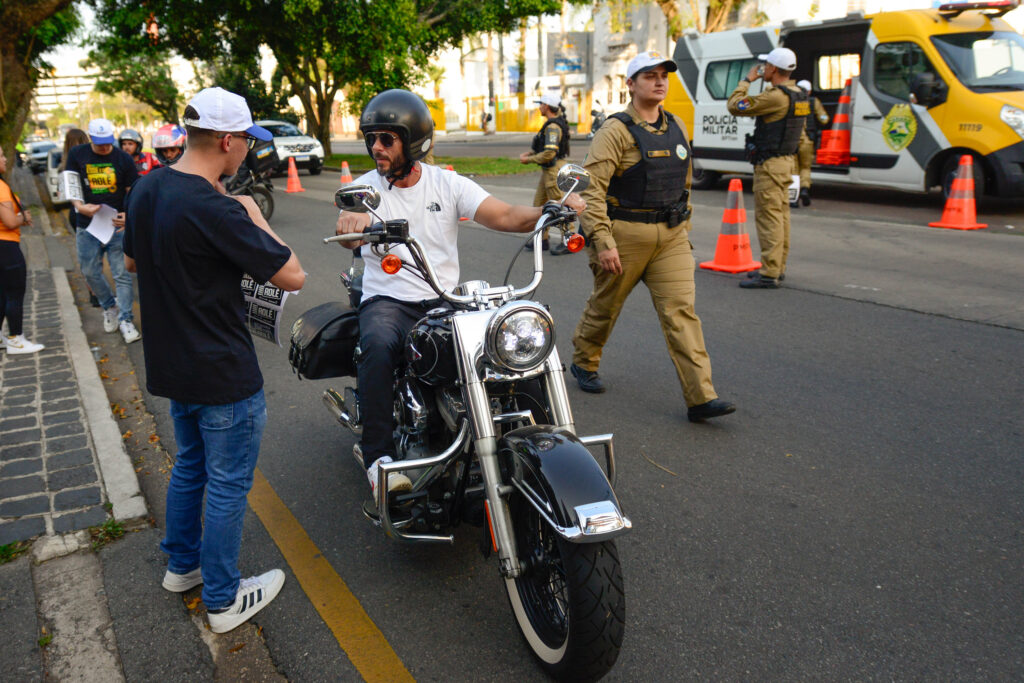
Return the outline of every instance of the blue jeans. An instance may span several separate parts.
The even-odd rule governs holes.
[[[105,253],[116,287],[116,304],[119,309],[119,320],[132,322],[133,286],[131,275],[125,268],[123,246],[124,230],[116,231],[109,242],[105,245],[84,229],[78,229],[76,237],[78,259],[84,276],[90,288],[98,299],[104,312],[115,305],[115,298],[103,272],[102,259]]]
[[[171,401],[170,413],[173,419],[178,451],[168,487],[166,502],[166,533],[160,548],[169,555],[168,570],[178,574],[187,573],[201,566],[204,584],[202,597],[207,609],[227,608],[234,602],[240,579],[238,560],[247,495],[251,487],[261,439],[267,416],[264,394],[262,389],[248,398],[232,404],[206,405]],[[204,489],[206,494],[205,511],[203,507]]]

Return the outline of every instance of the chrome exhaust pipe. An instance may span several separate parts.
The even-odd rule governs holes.
[[[333,417],[343,426],[349,429],[356,434],[361,434],[362,428],[361,424],[355,411],[349,409],[344,398],[332,387],[323,392],[322,399],[324,404]]]

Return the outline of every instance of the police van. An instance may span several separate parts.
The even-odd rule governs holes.
[[[679,67],[664,106],[684,120],[691,135],[695,160],[694,187],[711,188],[723,174],[748,173],[752,170],[744,155],[745,135],[753,133],[754,119],[729,115],[726,100],[760,55],[780,45],[792,49],[797,55],[796,81],[807,79],[833,121],[841,98],[849,101],[848,153],[819,155],[811,170],[814,180],[924,191],[940,185],[947,194],[962,154],[973,156],[976,193],[1008,197],[1024,197],[1024,39],[1000,16],[1017,7],[1021,0],[995,0],[943,5],[935,9],[886,12],[865,16],[857,12],[841,19],[799,23],[787,21],[782,26],[685,35],[676,43],[673,59]],[[760,92],[764,82],[759,80],[749,88],[752,95]]]

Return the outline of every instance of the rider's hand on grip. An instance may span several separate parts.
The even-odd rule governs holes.
[[[340,235],[354,233],[362,233],[368,230],[371,223],[371,217],[367,214],[341,211],[336,226],[336,234]],[[366,243],[361,240],[350,241],[342,242],[343,245],[349,248],[354,248]]]

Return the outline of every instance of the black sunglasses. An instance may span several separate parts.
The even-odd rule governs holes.
[[[371,132],[365,134],[365,139],[368,146],[372,148],[378,140],[384,148],[391,148],[394,144],[397,138],[393,133],[383,132],[377,133]]]
[[[223,133],[225,134],[218,135],[216,139],[223,139],[225,136],[230,135],[246,140],[247,149],[252,150],[257,142],[257,138],[254,137],[245,133]]]

